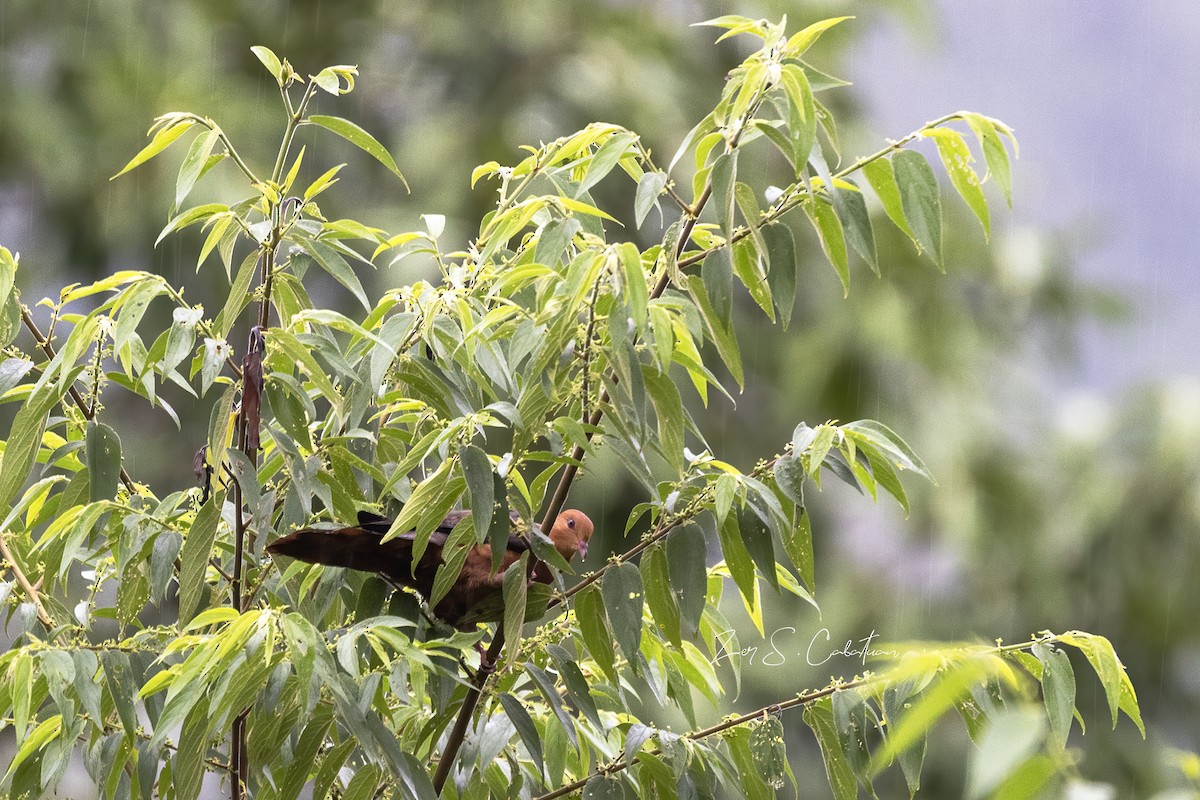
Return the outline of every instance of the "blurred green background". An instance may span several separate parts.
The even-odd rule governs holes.
[[[515,164],[519,145],[557,138],[598,119],[638,130],[661,164],[719,96],[724,74],[743,55],[736,41],[713,46],[714,32],[688,25],[724,13],[789,18],[793,27],[847,12],[859,18],[825,35],[812,60],[856,82],[831,102],[841,117],[843,154],[850,159],[939,115],[965,106],[1014,125],[1022,143],[1013,216],[996,215],[990,247],[957,201],[950,202],[945,276],[879,223],[882,281],[858,266],[847,301],[802,221],[794,221],[806,267],[793,327],[784,333],[747,307],[741,329],[748,384],[735,407],[718,398],[695,414],[718,454],[745,469],[779,449],[796,423],[877,417],[905,436],[938,477],[937,487],[910,483],[912,516],[830,484],[813,501],[820,617],[802,604],[775,603],[766,619],[785,664],[749,664],[737,706],[749,709],[862,668],[853,658],[809,666],[804,650],[823,627],[833,640],[819,655],[875,632],[874,647],[911,639],[1020,640],[1041,629],[1086,629],[1110,637],[1130,671],[1151,733],[1145,744],[1127,722],[1111,733],[1100,685],[1078,669],[1088,736],[1073,736],[1083,776],[1112,786],[1075,787],[1076,797],[1148,797],[1183,783],[1170,748],[1200,750],[1200,483],[1200,392],[1191,324],[1199,295],[1176,197],[1200,166],[1177,145],[1181,126],[1200,111],[1186,71],[1155,70],[1166,10],[1123,11],[1079,26],[1072,12],[1021,1],[997,10],[982,2],[684,2],[496,0],[490,3],[116,0],[43,4],[0,1],[0,243],[23,255],[18,284],[27,303],[118,269],[154,269],[210,305],[228,289],[215,263],[196,276],[197,231],[152,245],[169,214],[180,151],[108,182],[141,145],[153,116],[174,109],[215,117],[253,163],[271,163],[283,124],[276,87],[248,47],[266,44],[306,75],[330,64],[358,64],[362,73],[353,95],[319,98],[317,111],[354,119],[390,148],[413,189],[411,195],[371,159],[318,132],[302,131],[307,180],[346,160],[341,183],[321,201],[328,218],[351,217],[393,233],[418,228],[423,212],[447,215],[446,241],[466,241],[494,198],[490,188],[468,186],[471,167],[490,160]],[[211,402],[168,393],[185,424],[179,432],[167,415],[113,389],[105,398],[124,439],[128,472],[164,493],[191,484],[191,454],[202,440]],[[623,515],[638,498],[616,470],[600,464],[579,482],[577,503],[603,524],[590,564],[622,546]],[[971,746],[952,720],[931,742],[923,796],[958,797]],[[796,716],[785,718],[802,797],[829,796],[814,740]],[[192,202],[238,199],[245,192],[233,170],[218,169],[201,182]],[[422,272],[406,262],[362,277],[373,296]],[[633,189],[616,186],[598,197],[629,219]],[[763,156],[756,186],[787,182],[783,165]],[[331,282],[313,298],[352,310],[353,299]],[[88,797],[86,774],[63,783],[66,796]],[[1185,25],[1200,27],[1181,0],[1165,4]],[[1151,121],[1168,101],[1181,111],[1161,126]],[[771,650],[746,623],[741,644]],[[647,245],[659,232],[652,226],[634,234]],[[245,330],[230,337],[240,352]]]

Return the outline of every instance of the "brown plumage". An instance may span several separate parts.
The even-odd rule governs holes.
[[[438,568],[443,562],[442,550],[450,533],[470,512],[454,511],[446,516],[431,536],[427,547],[414,569],[413,560],[414,532],[405,533],[387,542],[382,541],[393,520],[364,512],[359,513],[358,525],[336,529],[301,529],[277,540],[265,548],[274,556],[287,556],[308,562],[379,573],[391,582],[413,589],[426,599],[430,597]],[[513,533],[510,537],[499,570],[493,573],[491,545],[474,546],[468,553],[456,583],[432,610],[437,617],[455,627],[470,628],[477,622],[503,618],[502,590],[504,571],[529,548],[523,539]],[[594,526],[589,518],[578,510],[569,509],[560,513],[548,535],[559,553],[568,563],[577,552],[585,557]],[[552,581],[551,570],[544,564],[539,564],[533,575],[535,581],[548,584]]]

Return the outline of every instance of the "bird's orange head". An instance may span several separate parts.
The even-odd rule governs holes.
[[[577,552],[581,558],[586,558],[588,547],[588,543],[594,531],[593,523],[583,512],[568,508],[559,514],[550,532],[550,537],[559,553],[569,562]]]

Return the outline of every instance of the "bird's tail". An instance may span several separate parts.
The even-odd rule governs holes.
[[[407,549],[411,559],[411,544],[399,539],[383,544],[381,534],[366,531],[356,526],[332,530],[311,528],[298,530],[269,544],[266,549],[273,555],[283,555],[307,562],[374,572],[379,571],[402,555],[396,550]]]

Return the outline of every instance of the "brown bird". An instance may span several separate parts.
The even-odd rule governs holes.
[[[381,541],[392,524],[392,519],[359,511],[358,525],[336,529],[300,529],[277,540],[265,548],[274,556],[287,556],[307,562],[380,573],[389,582],[413,589],[425,600],[431,596],[438,567],[443,563],[443,549],[450,533],[471,512],[453,511],[445,517],[431,536],[427,547],[414,569],[413,558],[414,532],[405,533],[387,542]],[[526,540],[511,533],[498,571],[492,572],[492,550],[489,544],[475,545],[468,553],[455,585],[432,610],[437,617],[455,627],[469,631],[478,622],[503,619],[502,590],[505,570],[529,549]],[[559,553],[568,563],[576,553],[586,558],[588,542],[593,532],[593,524],[583,512],[569,508],[558,515],[548,535]],[[534,581],[548,585],[553,578],[548,566],[539,563],[532,576]]]

